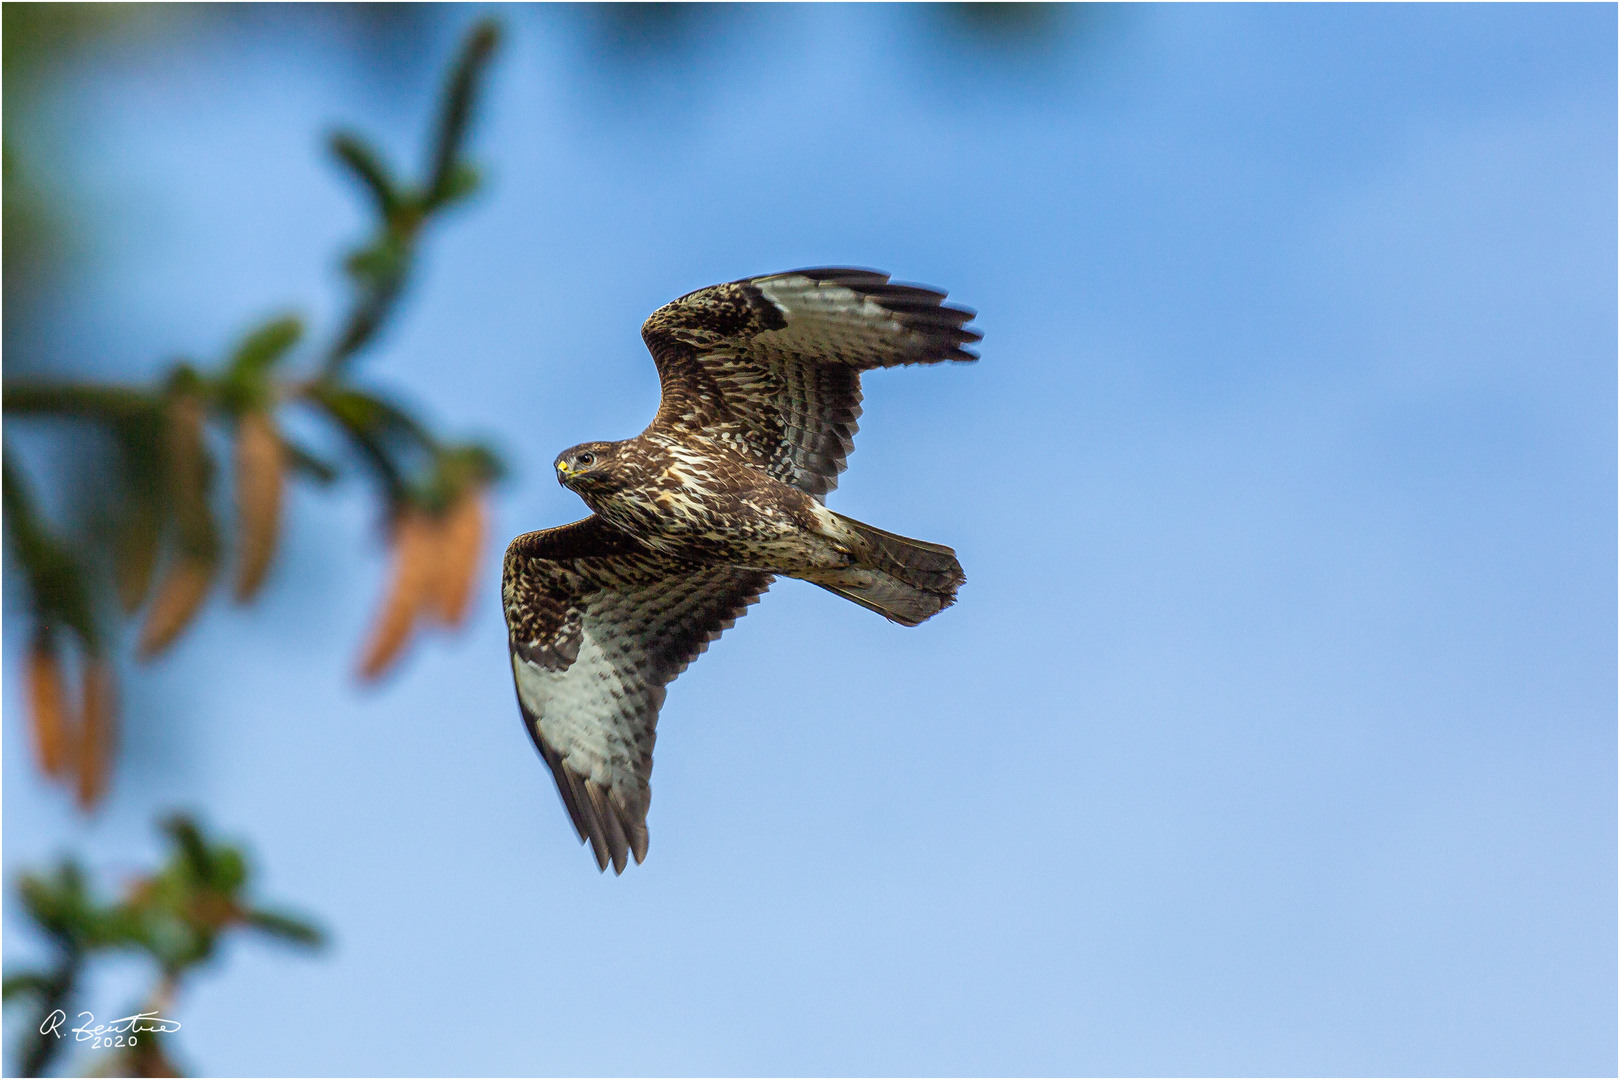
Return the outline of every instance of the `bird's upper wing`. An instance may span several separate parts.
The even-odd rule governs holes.
[[[503,595],[515,682],[526,729],[553,772],[561,797],[583,842],[589,840],[600,867],[623,871],[630,853],[639,864],[645,857],[655,725],[667,684],[757,600],[774,579],[768,574],[728,567],[693,567],[655,552],[594,516],[572,524],[519,536],[509,545],[504,562]]]
[[[943,304],[944,292],[890,283],[886,274],[854,269],[827,268],[801,270],[718,285],[695,291],[659,309],[645,322],[642,333],[659,369],[663,397],[654,427],[701,432],[724,442],[775,477],[819,498],[836,486],[860,416],[860,372],[869,368],[977,359],[965,346],[982,336],[964,327],[974,312]]]

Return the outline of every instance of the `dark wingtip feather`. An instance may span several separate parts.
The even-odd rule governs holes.
[[[629,837],[631,848],[631,853],[637,865],[642,864],[646,857],[649,844],[648,830],[644,823],[631,825]]]
[[[947,291],[920,284],[892,282],[886,273],[836,267],[792,272],[819,282],[844,286],[879,303],[905,328],[921,336],[927,343],[928,360],[942,359],[958,362],[973,362],[980,357],[961,346],[982,340],[982,332],[965,326],[978,315],[974,309],[944,302],[948,295]]]
[[[814,267],[792,270],[769,277],[801,276],[819,282],[857,287],[869,287],[885,285],[891,277],[887,273],[870,268],[848,267]]]
[[[520,699],[519,704],[525,728],[536,748],[552,772],[559,797],[582,844],[589,840],[588,824],[579,804],[578,793],[574,786],[573,779],[564,766],[559,755],[548,747],[538,734],[538,721]]]
[[[592,833],[593,844],[599,842],[614,866],[615,874],[621,874],[627,864],[628,843],[621,827],[618,814],[606,790],[593,781],[586,781],[584,787],[590,804],[595,826]],[[598,859],[602,869],[607,869],[599,848]]]

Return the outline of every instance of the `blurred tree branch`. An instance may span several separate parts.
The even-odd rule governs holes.
[[[324,373],[334,375],[372,339],[406,283],[419,230],[434,214],[473,193],[479,185],[478,171],[461,157],[480,78],[500,37],[494,23],[485,21],[472,30],[448,79],[425,182],[415,189],[400,186],[377,154],[356,134],[341,132],[331,137],[331,149],[370,193],[379,216],[378,231],[372,242],[351,254],[346,265],[358,288],[358,298],[343,329],[326,354]]]
[[[4,1001],[32,1001],[30,1028],[22,1043],[18,1072],[29,1077],[43,1074],[61,1052],[68,1018],[78,1014],[74,1002],[89,962],[101,956],[130,952],[151,959],[157,968],[154,989],[136,1013],[168,1012],[185,977],[214,959],[223,936],[245,930],[298,947],[317,949],[324,943],[323,932],[303,917],[259,905],[247,895],[252,872],[241,848],[210,841],[192,818],[176,814],[161,824],[172,845],[168,861],[154,874],[132,882],[121,901],[103,902],[94,895],[81,868],[69,858],[48,873],[24,875],[18,891],[30,919],[47,937],[55,955],[45,968],[6,975],[3,986]],[[159,1076],[180,1074],[165,1050],[162,1032],[132,1025],[102,1070],[112,1075]],[[65,1015],[61,1024],[50,1023],[58,1010]]]
[[[36,748],[45,775],[76,780],[81,806],[92,807],[105,789],[114,715],[111,653],[119,618],[142,612],[136,652],[144,660],[162,654],[192,622],[231,556],[235,558],[234,598],[247,603],[259,592],[272,563],[288,474],[329,483],[339,470],[283,435],[279,418],[287,407],[308,410],[346,442],[374,483],[391,529],[397,570],[360,670],[371,679],[387,670],[422,620],[459,625],[482,545],[485,492],[502,471],[499,459],[488,446],[446,440],[389,395],[353,382],[352,363],[393,315],[410,275],[420,237],[428,223],[478,189],[479,173],[465,158],[465,146],[483,77],[501,35],[488,19],[470,31],[448,73],[421,182],[405,184],[357,134],[332,135],[329,149],[366,193],[376,218],[371,237],[344,261],[354,291],[349,310],[330,343],[312,352],[312,373],[299,374],[296,358],[305,336],[302,320],[288,314],[253,328],[215,365],[176,361],[154,385],[128,385],[39,378],[5,380],[0,398],[9,419],[71,421],[70,432],[100,428],[115,449],[97,493],[116,527],[71,540],[41,514],[11,445],[4,448],[4,519],[8,550],[23,572],[34,620],[30,698]],[[234,530],[221,528],[211,431],[231,439]],[[67,672],[76,664],[83,674],[78,709],[68,700]]]

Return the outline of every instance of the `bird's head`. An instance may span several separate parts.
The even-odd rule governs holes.
[[[618,452],[623,443],[589,442],[580,444],[561,453],[555,461],[555,469],[560,484],[581,494],[612,489],[616,484],[615,479],[618,463]]]

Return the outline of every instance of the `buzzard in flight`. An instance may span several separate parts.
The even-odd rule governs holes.
[[[964,327],[974,312],[943,304],[945,293],[889,282],[887,274],[835,268],[801,270],[702,288],[658,309],[642,327],[661,381],[662,403],[651,425],[633,440],[584,443],[563,452],[554,463],[560,483],[580,495],[594,513],[583,521],[516,537],[504,557],[503,596],[516,689],[526,729],[549,766],[581,842],[589,841],[601,870],[645,859],[655,723],[669,682],[753,604],[779,574],[809,581],[909,627],[951,605],[964,576],[951,548],[894,535],[827,510],[822,503],[845,466],[861,405],[860,372],[873,368],[977,359],[964,347],[982,336]]]

